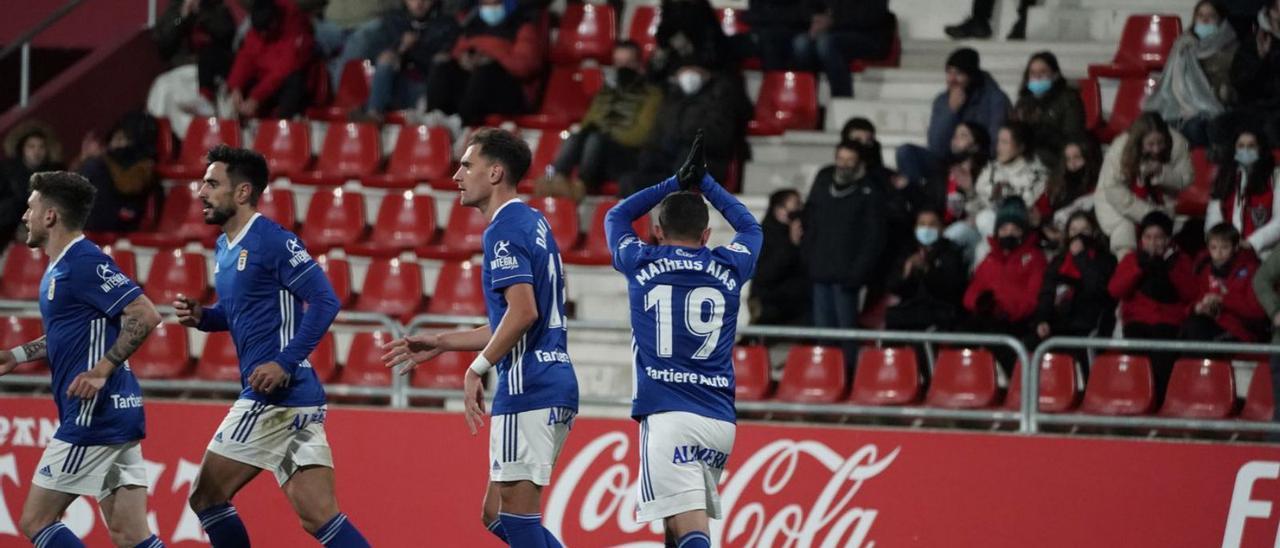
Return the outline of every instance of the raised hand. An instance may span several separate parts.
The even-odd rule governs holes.
[[[705,154],[702,143],[703,132],[700,128],[696,134],[687,159],[677,172],[677,180],[682,191],[688,191],[699,186],[706,173],[706,165]]]
[[[402,375],[410,372],[420,364],[436,357],[445,351],[440,345],[439,334],[421,333],[394,340],[381,347],[385,352],[381,359],[386,367],[391,368],[402,366],[397,372]]]

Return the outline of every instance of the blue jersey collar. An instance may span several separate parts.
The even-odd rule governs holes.
[[[54,268],[66,253],[70,249],[79,242],[85,239],[85,237],[82,233],[81,235],[69,242],[49,264],[46,270],[46,274]]]
[[[253,216],[246,222],[234,239],[229,239],[227,246],[228,248],[232,248],[238,245],[238,244],[249,231],[251,227],[254,223],[262,214],[255,212]]]
[[[512,198],[498,207],[494,212],[490,220],[491,225],[498,217],[498,215],[504,208],[513,203],[519,203],[521,199],[517,198]]]

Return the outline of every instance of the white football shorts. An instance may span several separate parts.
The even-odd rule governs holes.
[[[139,441],[113,445],[75,445],[56,439],[51,439],[39,462],[32,483],[42,488],[57,492],[95,497],[99,502],[111,495],[119,488],[129,486],[148,487],[145,466]]]
[[[284,485],[293,474],[304,466],[321,466],[333,468],[332,454],[323,428],[328,406],[282,407],[240,398],[235,402],[208,446],[208,451],[273,473],[279,485]]]
[[[571,429],[576,413],[574,409],[554,407],[504,415],[494,415],[490,423],[490,480],[495,482],[530,481],[541,486],[549,485],[555,462]]]
[[[736,424],[685,412],[664,412],[646,416],[640,423],[640,475],[637,520],[642,523],[662,519],[695,510],[705,510],[711,519],[721,519],[721,509],[718,484],[734,444]]]

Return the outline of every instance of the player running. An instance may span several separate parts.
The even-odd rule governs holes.
[[[207,332],[230,331],[239,359],[243,389],[208,446],[189,502],[214,547],[249,547],[249,536],[230,499],[262,470],[270,471],[295,509],[305,530],[327,547],[361,547],[369,545],[345,514],[340,513],[334,491],[333,462],[324,429],[327,408],[324,390],[307,359],[340,311],[332,286],[298,237],[256,211],[256,206],[269,180],[266,160],[254,151],[219,146],[208,153],[209,164],[197,196],[203,201],[205,222],[223,227],[216,246],[214,278],[219,301],[208,308],[181,294],[174,304],[181,324]]]
[[[706,174],[700,134],[684,166],[670,179],[627,198],[606,214],[606,234],[613,256],[613,267],[627,277],[631,304],[632,348],[635,377],[632,416],[640,422],[640,475],[637,519],[642,523],[663,519],[669,547],[696,548],[710,547],[708,518],[722,518],[717,486],[735,438],[734,374],[731,356],[742,287],[751,278],[762,241],[762,230],[747,208]],[[731,244],[708,250],[708,212],[703,196],[724,216],[737,233]],[[661,202],[655,229],[658,246],[645,245],[632,230],[632,223]],[[698,183],[702,196],[688,190]]]
[[[483,522],[491,532],[513,547],[558,547],[562,545],[541,525],[540,502],[541,489],[550,483],[551,472],[576,415],[578,403],[577,380],[566,350],[563,267],[559,250],[544,216],[519,200],[515,187],[530,166],[531,154],[526,143],[509,132],[488,128],[476,132],[453,178],[461,188],[460,204],[478,208],[490,221],[483,237],[484,257],[481,274],[490,325],[466,331],[414,335],[388,343],[383,359],[389,367],[410,361],[401,373],[446,351],[480,351],[464,378],[465,417],[473,435],[482,426],[484,411],[482,377],[496,364],[498,373],[490,432],[490,480],[483,507]]]
[[[59,519],[79,495],[97,498],[114,545],[122,547],[156,548],[164,545],[149,529],[147,518],[147,477],[140,444],[146,433],[141,390],[126,361],[162,319],[152,303],[100,248],[84,238],[82,230],[94,202],[95,189],[82,175],[66,172],[43,172],[32,175],[28,208],[22,219],[28,229],[27,246],[41,249],[52,259],[41,280],[39,302],[45,336],[9,350],[0,350],[0,375],[8,374],[20,363],[47,358],[52,372],[51,386],[61,423],[40,459],[20,520],[20,528],[36,547],[64,548],[85,546]]]

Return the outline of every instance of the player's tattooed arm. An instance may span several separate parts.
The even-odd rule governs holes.
[[[46,336],[41,336],[40,338],[24,344],[21,346],[27,357],[27,361],[34,361],[44,359],[47,355],[47,351]]]
[[[46,354],[46,338],[42,335],[40,338],[21,345],[11,350],[7,349],[0,349],[0,375],[5,375],[10,373],[16,369],[19,364],[44,358]]]
[[[142,344],[150,333],[161,321],[161,317],[150,300],[145,296],[140,296],[125,307],[122,314],[120,332],[115,342],[102,359],[110,364],[99,362],[98,366],[106,367],[108,372],[131,356]]]

